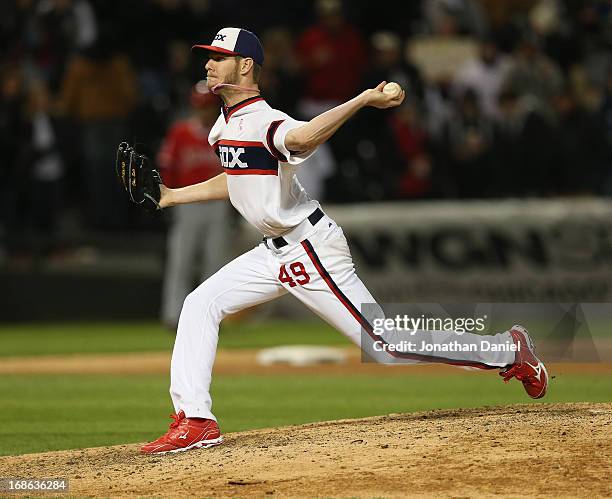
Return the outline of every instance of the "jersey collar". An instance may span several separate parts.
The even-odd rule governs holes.
[[[222,110],[226,123],[229,122],[230,117],[236,112],[241,109],[253,103],[265,100],[261,96],[257,95],[257,96],[250,97],[232,106],[228,107],[224,105],[222,108]]]

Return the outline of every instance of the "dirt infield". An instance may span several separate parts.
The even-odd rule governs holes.
[[[388,497],[392,496],[453,497],[602,497],[609,496],[612,455],[612,403],[515,406],[466,410],[451,410],[329,422],[228,434],[224,445],[216,448],[165,456],[145,456],[138,454],[138,445],[129,445],[28,455],[0,457],[0,476],[43,477],[69,477],[71,495],[84,496],[266,496],[319,496]]]
[[[7,374],[169,374],[170,362],[170,352],[149,352],[146,353],[88,354],[0,358],[0,375]],[[414,365],[408,366],[393,366],[362,362],[358,347],[348,347],[342,349],[346,356],[346,362],[339,364],[321,364],[309,366],[294,366],[283,364],[263,366],[257,362],[258,350],[220,350],[217,354],[214,369],[215,374],[307,374],[311,373],[326,374],[348,374],[352,373],[369,374],[418,374],[451,373],[455,375],[473,373],[471,371],[441,364]],[[612,363],[553,363],[547,365],[550,375],[575,373],[588,374],[603,374],[612,375]]]

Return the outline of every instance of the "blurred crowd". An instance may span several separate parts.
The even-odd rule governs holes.
[[[59,225],[68,223],[87,228],[111,230],[139,227],[148,222],[128,206],[113,175],[116,144],[125,139],[149,145],[153,158],[170,125],[188,113],[190,88],[204,77],[204,61],[189,52],[194,42],[209,42],[220,27],[239,26],[255,31],[263,41],[266,57],[259,87],[270,105],[305,120],[384,80],[398,82],[408,93],[403,105],[390,113],[364,109],[333,137],[322,171],[310,180],[321,197],[330,202],[357,202],[408,199],[454,199],[612,194],[612,8],[609,0],[439,0],[391,1],[382,5],[366,0],[293,0],[290,7],[282,0],[133,0],[0,0],[0,158],[0,246],[11,252],[23,244],[44,253],[55,251]]]

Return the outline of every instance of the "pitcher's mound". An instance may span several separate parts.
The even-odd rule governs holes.
[[[319,423],[229,434],[221,447],[163,456],[138,455],[138,444],[0,458],[0,477],[70,478],[70,495],[107,496],[291,496],[351,496],[355,497],[410,496],[473,497],[477,496],[602,497],[609,495],[612,457],[612,404],[545,404],[460,410],[448,410]]]

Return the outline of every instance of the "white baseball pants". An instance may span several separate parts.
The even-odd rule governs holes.
[[[170,392],[176,412],[183,410],[187,417],[216,419],[211,411],[212,403],[210,393],[211,375],[216,353],[220,321],[228,315],[290,293],[356,344],[361,346],[362,330],[374,338],[370,319],[361,315],[361,304],[376,302],[355,272],[352,257],[342,230],[326,215],[313,227],[307,219],[284,236],[289,245],[277,249],[270,239],[227,264],[186,297],[181,313],[171,363],[171,383]],[[436,362],[484,368],[505,367],[514,361],[514,352],[453,352],[452,357],[448,353],[408,354],[385,352],[373,353],[378,362]],[[458,336],[451,331],[418,331],[415,339],[439,343],[456,340]],[[490,343],[513,343],[508,332],[486,337]],[[476,342],[483,338],[480,334],[463,333],[460,337],[462,342]],[[384,335],[385,341],[394,342],[394,332]]]

